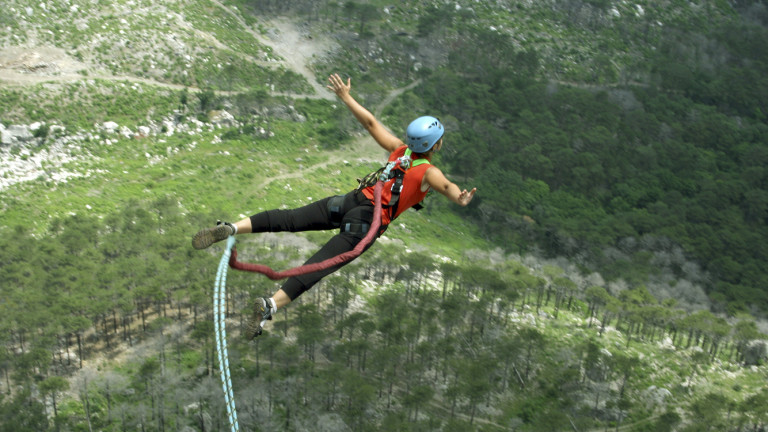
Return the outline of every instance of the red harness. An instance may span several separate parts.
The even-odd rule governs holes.
[[[382,226],[386,226],[403,212],[412,207],[418,209],[422,207],[418,204],[427,196],[427,191],[422,191],[421,186],[424,175],[431,165],[429,159],[421,158],[414,160],[409,159],[411,153],[406,146],[401,146],[390,154],[388,163],[381,175],[380,181],[384,181],[382,193]],[[361,190],[365,196],[373,201],[373,185]]]

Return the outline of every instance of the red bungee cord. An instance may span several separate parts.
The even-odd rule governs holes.
[[[261,273],[273,280],[277,280],[300,275],[311,273],[322,270],[341,264],[346,263],[360,256],[365,249],[373,240],[378,233],[381,223],[381,193],[383,186],[383,181],[378,181],[375,186],[374,191],[374,212],[371,226],[365,237],[351,250],[317,263],[307,264],[283,271],[276,271],[265,265],[258,264],[244,263],[237,261],[237,253],[236,248],[232,248],[229,262],[229,266],[235,269],[240,270]]]

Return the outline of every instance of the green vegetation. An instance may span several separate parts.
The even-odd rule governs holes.
[[[83,81],[0,87],[0,121],[5,126],[42,122],[28,144],[16,144],[2,155],[26,160],[53,148],[68,158],[62,165],[43,160],[38,178],[0,189],[0,431],[226,430],[228,426],[217,370],[210,296],[219,247],[203,253],[189,248],[190,234],[218,219],[234,220],[268,208],[297,206],[354,187],[354,179],[378,168],[377,155],[357,155],[359,126],[339,103],[282,94],[312,94],[312,87],[296,72],[273,63],[279,57],[256,39],[268,33],[270,15],[298,16],[307,37],[330,34],[341,47],[312,64],[319,77],[334,71],[351,75],[356,96],[396,132],[418,113],[437,114],[447,126],[446,146],[436,162],[462,184],[480,190],[472,206],[459,209],[439,197],[428,197],[425,211],[405,213],[368,253],[282,310],[256,342],[244,343],[238,336],[252,298],[272,292],[277,283],[253,274],[230,271],[228,282],[230,353],[241,427],[245,430],[464,431],[645,431],[758,430],[766,425],[766,367],[759,321],[768,309],[765,272],[768,207],[766,132],[766,16],[759,2],[686,1],[617,3],[595,0],[564,2],[360,2],[241,0],[220,2],[86,1],[35,3],[13,0],[0,12],[0,46],[38,42],[61,49],[83,65]],[[283,269],[299,263],[331,233],[239,237],[239,258]],[[379,107],[392,89],[419,84]],[[234,115],[234,123],[213,123],[222,110]]]
[[[509,24],[498,17],[496,6],[474,3],[470,9],[435,5],[418,10],[418,42],[409,46],[389,43],[391,33],[410,32],[407,18],[415,11],[396,8],[391,15],[405,20],[381,22],[371,41],[348,41],[352,47],[368,48],[355,57],[353,48],[327,62],[327,70],[348,70],[361,92],[382,93],[366,86],[383,75],[405,82],[411,80],[417,62],[422,84],[387,108],[383,117],[392,125],[405,126],[415,112],[429,112],[445,119],[449,147],[440,160],[481,190],[473,215],[499,245],[523,251],[542,249],[550,256],[587,256],[587,266],[614,280],[628,277],[612,254],[618,247],[631,267],[670,268],[679,279],[685,276],[660,258],[678,244],[689,258],[701,264],[711,281],[707,286],[717,310],[731,315],[743,311],[763,315],[768,308],[768,275],[760,269],[768,257],[762,241],[768,234],[768,188],[765,175],[768,89],[760,77],[768,74],[768,58],[758,42],[766,37],[765,17],[746,4],[737,9],[720,2],[705,2],[697,7],[685,2],[665,8],[626,4],[612,11],[606,2],[570,2],[550,8],[535,5],[511,14]],[[364,72],[353,66],[381,48],[380,61]],[[521,230],[509,220],[524,216],[536,222],[530,229]],[[647,283],[649,276],[639,276],[636,282]],[[435,60],[437,45],[444,60]],[[555,38],[560,49],[552,53]]]
[[[0,89],[0,105],[13,108],[2,114],[5,120],[12,123],[20,123],[40,121],[52,121],[62,125],[71,130],[91,130],[95,124],[110,121],[134,128],[144,122],[155,113],[167,114],[182,106],[179,93],[150,86],[126,81],[118,82],[101,80],[97,79],[70,84],[64,84],[59,88],[53,89],[45,85],[38,85],[31,88],[22,89],[6,88]]]
[[[713,417],[722,428],[758,424],[763,409],[765,368],[743,368],[748,341],[758,337],[754,320],[745,316],[733,327],[706,311],[690,313],[656,301],[642,286],[614,296],[597,286],[585,289],[552,264],[533,272],[510,257],[495,265],[475,251],[448,262],[435,261],[425,252],[402,253],[402,247],[384,240],[342,274],[329,278],[275,318],[266,334],[250,344],[238,338],[237,326],[248,311],[251,294],[271,290],[274,283],[249,273],[229,271],[230,347],[234,384],[241,408],[241,426],[249,430],[285,425],[301,430],[331,412],[355,430],[444,430],[459,426],[476,430],[565,430],[572,424],[581,429],[628,424],[650,426],[666,420],[666,412],[675,412],[692,425]],[[6,411],[21,403],[33,408],[18,416],[3,416],[3,426],[13,430],[76,430],[88,423],[95,429],[109,431],[137,428],[140,423],[152,431],[190,427],[222,430],[227,426],[214,359],[211,308],[211,272],[219,258],[215,254],[193,251],[187,245],[189,220],[203,225],[212,215],[183,212],[176,197],[165,196],[146,206],[135,200],[101,218],[74,215],[53,220],[43,238],[19,228],[0,239],[1,276],[6,283],[2,305],[3,375],[16,388],[0,404]],[[255,236],[240,242],[241,261],[254,259],[280,269],[301,258],[295,250]],[[107,359],[128,345],[139,352],[152,345],[150,352],[121,362]],[[43,411],[52,422],[36,419]],[[365,300],[362,307],[352,305],[356,298]]]
[[[269,62],[275,60],[269,48],[260,44],[251,32],[245,31],[238,20],[223,7],[206,1],[165,2],[161,5],[149,0],[134,1],[98,2],[75,0],[50,4],[11,0],[4,6],[14,16],[15,26],[4,27],[0,33],[1,44],[14,46],[26,43],[30,37],[37,43],[67,50],[76,59],[82,63],[80,72],[84,74],[128,76],[152,79],[167,83],[228,91],[275,87],[276,91],[298,94],[313,93],[305,80],[292,71],[275,67]]]

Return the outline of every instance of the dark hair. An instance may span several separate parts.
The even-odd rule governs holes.
[[[423,153],[412,152],[412,158],[415,159],[421,157],[423,158],[434,153],[435,151],[435,147],[439,144],[441,144],[443,137],[441,137],[429,150]]]

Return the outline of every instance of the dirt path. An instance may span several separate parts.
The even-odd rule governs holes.
[[[186,89],[195,93],[200,89],[136,76],[111,74],[97,66],[76,60],[60,48],[50,46],[18,47],[0,47],[0,82],[7,85],[26,86],[49,82],[60,83],[95,79],[132,82],[176,90]],[[321,35],[312,35],[284,17],[261,23],[269,29],[266,36],[248,26],[237,10],[223,4],[217,0],[210,0],[216,5],[234,18],[242,28],[262,44],[270,48],[281,62],[265,62],[259,59],[251,58],[245,59],[269,68],[283,67],[303,76],[314,90],[314,94],[286,94],[278,92],[274,94],[295,98],[309,98],[335,100],[335,95],[319,82],[311,69],[312,62],[338,48],[337,44],[330,39]],[[199,31],[201,38],[223,49],[230,49],[212,35]],[[220,94],[229,94],[229,92],[216,92]],[[229,50],[237,54],[236,50]]]
[[[100,80],[135,83],[178,91],[185,90],[195,93],[201,89],[129,75],[114,75],[93,65],[79,61],[68,55],[64,49],[47,46],[30,47],[0,47],[0,83],[5,85],[28,86],[44,83],[65,83],[96,79]],[[282,59],[282,63],[273,63],[271,67],[283,66],[303,76],[316,92],[311,95],[274,93],[293,98],[314,98],[336,101],[336,96],[319,81],[312,71],[312,62],[338,48],[337,44],[329,38],[322,35],[314,34],[284,17],[262,23],[270,29],[263,35],[249,26],[237,10],[227,6],[216,0],[211,1],[234,18],[246,31],[262,44],[271,48],[274,56]],[[329,158],[325,161],[299,171],[288,172],[271,178],[269,182],[299,177],[333,164],[352,159],[361,160],[360,155],[366,160],[378,160],[377,155],[383,151],[370,136],[364,134],[354,141],[353,146],[328,153]],[[392,90],[372,111],[378,117],[385,108],[404,92],[420,84],[418,80],[404,87]],[[221,95],[231,95],[239,92],[216,91]]]
[[[49,82],[73,82],[91,79],[114,81],[125,81],[176,90],[186,89],[192,92],[198,92],[197,88],[129,75],[114,75],[96,66],[79,61],[71,57],[63,49],[49,46],[38,46],[34,47],[0,47],[0,82],[12,85],[26,86]],[[276,63],[265,64],[268,68],[282,66],[304,77],[314,90],[314,94],[292,94],[274,93],[278,95],[295,98],[312,98],[330,100],[336,100],[335,95],[319,80],[312,70],[312,63],[340,48],[337,43],[325,35],[313,33],[286,18],[275,18],[260,24],[268,28],[265,35],[249,26],[238,10],[222,3],[218,0],[210,1],[234,18],[242,28],[261,44],[267,46],[280,61]],[[406,87],[394,90],[373,111],[377,115],[400,94],[418,84],[419,80]],[[213,35],[204,34],[202,39],[213,40],[217,44],[221,44]],[[248,59],[261,64],[265,62],[257,59]],[[216,92],[224,95],[238,92]]]
[[[403,87],[393,90],[374,108],[373,112],[376,117],[379,118],[384,109],[403,93],[408,90],[412,89],[421,83],[422,79],[418,79],[413,82]]]
[[[73,59],[63,49],[49,46],[37,46],[35,47],[10,47],[0,48],[0,82],[7,85],[30,86],[42,83],[63,83],[90,80],[125,81],[176,90],[187,89],[194,92],[200,90],[196,88],[129,75],[118,75],[110,74],[100,70],[95,66]]]

